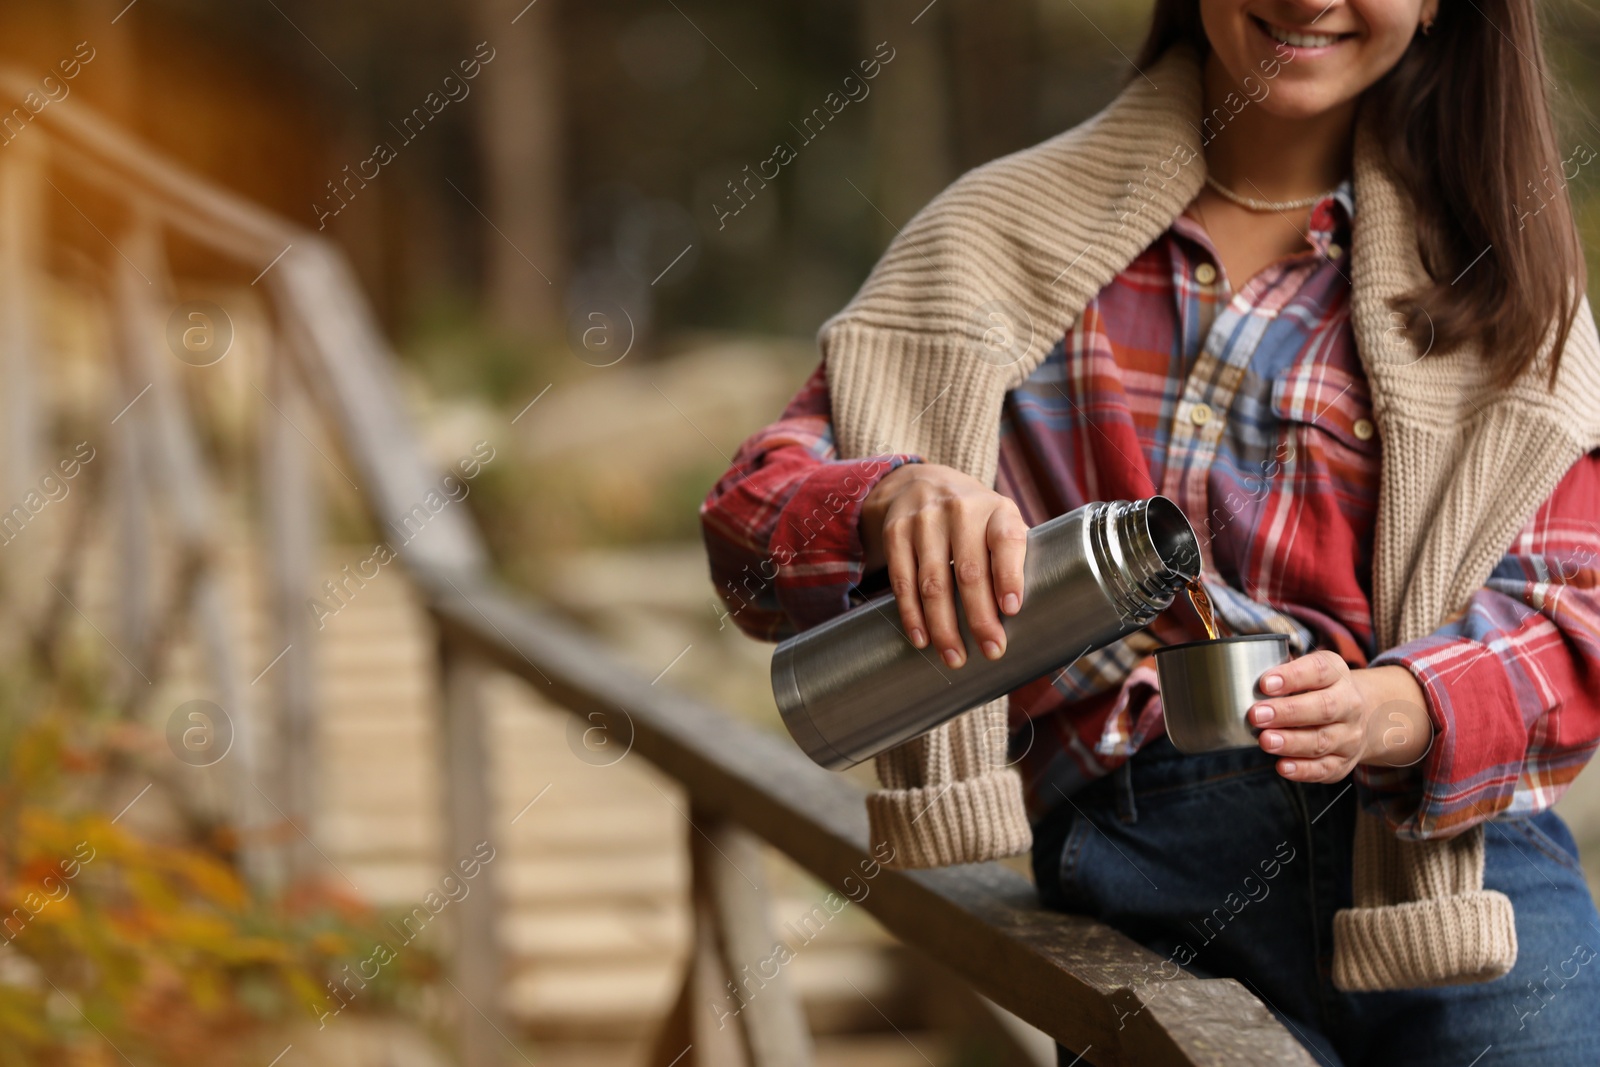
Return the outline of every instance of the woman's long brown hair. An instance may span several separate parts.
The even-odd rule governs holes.
[[[1546,87],[1548,79],[1535,0],[1475,0],[1471,7],[1444,3],[1429,36],[1418,33],[1397,65],[1366,93],[1388,158],[1415,207],[1420,254],[1431,281],[1394,301],[1411,337],[1432,337],[1431,350],[1443,352],[1477,339],[1497,381],[1505,384],[1524,373],[1553,329],[1556,359],[1552,361],[1550,383],[1586,286],[1586,270],[1556,139]],[[1136,64],[1142,69],[1177,41],[1187,41],[1203,56],[1208,49],[1197,0],[1157,0],[1151,27]]]

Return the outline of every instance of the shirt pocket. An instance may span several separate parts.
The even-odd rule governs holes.
[[[1270,402],[1271,411],[1290,431],[1290,445],[1326,449],[1326,459],[1358,476],[1376,469],[1381,443],[1372,417],[1370,395],[1365,378],[1332,364],[1304,362],[1288,370],[1273,383]]]

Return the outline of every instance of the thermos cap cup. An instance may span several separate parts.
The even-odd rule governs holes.
[[[1248,709],[1266,696],[1259,690],[1259,678],[1268,670],[1291,659],[1288,635],[1274,633],[1231,637],[1168,646],[1154,651],[1167,735],[1175,747],[1186,754],[1257,746],[1258,731],[1247,720]]]

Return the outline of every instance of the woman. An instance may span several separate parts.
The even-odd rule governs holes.
[[[877,759],[882,789],[868,797],[872,829],[910,867],[977,861],[1028,849],[1045,904],[1098,916],[1170,962],[1139,995],[1149,1004],[1178,969],[1244,981],[1325,1064],[1600,1064],[1600,924],[1565,824],[1549,809],[1594,752],[1600,728],[1600,357],[1566,185],[1595,153],[1556,145],[1534,0],[1160,0],[1137,70],[1117,100],[1088,123],[965,175],[910,221],[852,302],[820,331],[823,362],[776,423],[749,439],[701,509],[714,577],[738,626],[768,640],[816,624],[884,586],[893,590],[907,639],[959,671],[969,655],[957,627],[956,589],[979,654],[1005,655],[1004,617],[1020,610],[1026,528],[1092,500],[1170,496],[1201,539],[1204,585],[1229,631],[1288,633],[1296,657],[1262,680],[1259,747],[1184,757],[1165,738],[1151,650],[1203,636],[1194,617],[1173,609],[1144,630]]]

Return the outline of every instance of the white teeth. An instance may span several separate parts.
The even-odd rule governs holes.
[[[1280,42],[1295,47],[1325,47],[1336,43],[1339,38],[1333,35],[1303,34],[1284,31],[1270,24],[1265,24],[1269,35]]]

